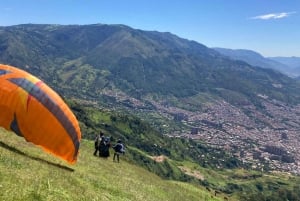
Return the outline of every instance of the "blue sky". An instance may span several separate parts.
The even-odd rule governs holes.
[[[179,36],[190,40],[194,40],[209,47],[222,47],[236,49],[250,49],[258,52],[265,56],[300,56],[300,0],[4,0],[0,0],[0,9],[1,13],[0,22],[0,26],[5,26],[28,23],[73,24],[92,24],[96,23],[111,24],[123,24],[137,29],[148,30],[154,30],[164,32],[170,32]]]

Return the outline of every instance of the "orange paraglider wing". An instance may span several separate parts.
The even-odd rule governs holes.
[[[11,66],[0,64],[0,126],[8,130],[14,131],[18,135],[23,137],[28,141],[40,146],[46,151],[51,153],[71,163],[75,163],[77,159],[81,138],[81,134],[78,122],[75,116],[59,95],[43,82],[34,76],[24,71]]]

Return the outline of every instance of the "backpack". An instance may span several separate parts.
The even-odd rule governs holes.
[[[119,143],[117,143],[113,148],[116,152],[121,153],[125,153],[124,145]]]

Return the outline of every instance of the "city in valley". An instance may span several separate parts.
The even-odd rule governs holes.
[[[224,101],[215,101],[201,108],[201,111],[190,111],[175,107],[170,106],[164,102],[148,100],[162,116],[181,122],[185,125],[183,130],[167,133],[167,135],[174,137],[184,137],[203,141],[212,146],[219,147],[236,156],[246,163],[252,164],[252,168],[259,170],[264,170],[266,163],[271,170],[282,171],[294,174],[300,174],[300,139],[299,130],[300,132],[300,105],[293,106],[276,100],[271,100],[262,95],[258,95],[261,99],[261,108],[257,109],[254,104],[250,103],[237,107],[230,104]],[[112,94],[106,91],[105,95],[114,96],[117,101],[130,103],[133,108],[141,111],[143,107],[143,103],[124,94]]]
[[[183,136],[194,139],[200,139],[213,146],[222,148],[235,155],[244,161],[252,163],[253,168],[263,170],[266,161],[272,170],[284,171],[296,174],[300,174],[300,151],[298,148],[300,144],[300,105],[293,107],[277,101],[264,99],[263,104],[263,112],[259,111],[252,105],[243,106],[242,109],[233,106],[223,101],[218,102],[212,105],[207,106],[204,112],[192,112],[170,107],[165,107],[153,102],[163,113],[171,113],[179,115],[178,119],[182,118],[185,124],[192,128],[174,135]]]

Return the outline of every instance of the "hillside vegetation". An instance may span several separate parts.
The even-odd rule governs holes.
[[[230,200],[251,200],[255,201],[266,200],[299,200],[300,194],[300,178],[288,174],[272,173],[267,174],[249,169],[238,162],[238,160],[220,150],[200,144],[197,145],[182,139],[162,137],[141,120],[130,116],[122,115],[89,107],[83,107],[72,102],[70,105],[79,118],[84,138],[81,144],[77,165],[71,166],[45,153],[39,148],[10,132],[0,129],[0,185],[1,191],[0,200],[100,200],[215,200],[222,200],[226,198]],[[127,152],[121,159],[121,163],[114,163],[111,157],[105,159],[93,156],[93,143],[91,139],[98,130],[103,130],[106,136],[111,136],[113,144],[116,138],[122,138],[127,147]],[[187,149],[187,147],[194,145],[194,149]]]
[[[299,96],[297,92],[300,86],[286,76],[268,69],[257,68],[243,62],[231,60],[221,55],[216,51],[194,41],[190,41],[169,33],[137,30],[123,25],[106,25],[102,24],[86,25],[41,25],[29,24],[7,27],[0,27],[0,62],[13,65],[27,70],[41,78],[57,88],[62,93],[83,98],[95,99],[104,98],[104,91],[121,91],[144,102],[148,96],[173,96],[179,99],[196,95],[202,92],[224,99],[227,97],[218,90],[223,89],[243,95],[251,102],[258,102],[256,95],[260,93],[275,99],[290,103],[299,103]],[[278,83],[283,87],[277,88],[273,85]],[[233,99],[231,103],[238,101]]]
[[[131,163],[136,164],[158,175],[162,178],[182,181],[196,185],[203,186],[214,195],[217,191],[217,196],[230,198],[230,200],[248,200],[255,201],[266,200],[279,201],[288,199],[296,201],[300,199],[300,191],[299,187],[300,181],[299,177],[277,172],[272,172],[266,173],[259,171],[252,170],[251,164],[243,163],[229,153],[221,149],[211,147],[202,142],[180,138],[171,138],[162,135],[154,129],[146,122],[134,116],[122,114],[80,105],[74,102],[69,102],[71,107],[77,115],[80,121],[86,138],[90,138],[90,134],[96,131],[100,129],[114,138],[120,138],[129,146],[126,157]],[[158,159],[157,162],[152,159]],[[93,127],[95,131],[91,131]]]
[[[120,163],[113,162],[111,157],[107,159],[99,158],[92,155],[93,151],[93,144],[91,141],[83,140],[81,146],[80,153],[78,161],[75,165],[71,166],[43,152],[37,147],[10,132],[0,129],[0,200],[5,201],[40,201],[83,200],[90,201],[95,200],[124,201],[128,200],[153,201],[162,200],[177,201],[222,200],[215,197],[211,198],[211,194],[202,187],[176,181],[162,179],[156,175],[142,168],[127,162],[126,156],[122,157]]]

